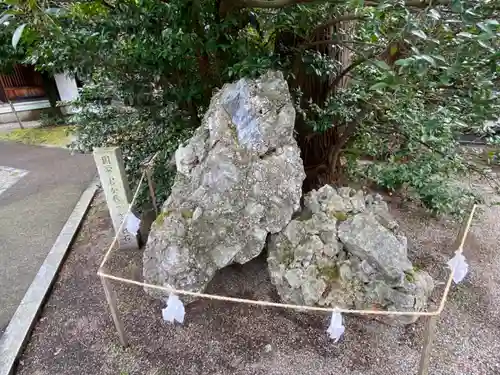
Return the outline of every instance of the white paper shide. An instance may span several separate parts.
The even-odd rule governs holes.
[[[468,265],[464,256],[460,251],[455,251],[455,255],[452,259],[447,262],[448,266],[452,269],[453,273],[453,281],[456,283],[460,283],[465,277],[468,272]]]
[[[126,219],[126,223],[125,223],[127,231],[132,234],[135,235],[138,233],[140,225],[140,219],[136,217],[133,213],[130,212],[127,216]]]
[[[337,312],[333,312],[331,317],[331,321],[329,326],[327,330],[328,335],[329,334],[330,338],[334,340],[334,342],[338,342],[338,341],[344,333],[345,329],[345,327],[343,324],[343,319],[341,313]]]
[[[167,305],[162,311],[162,316],[164,320],[173,323],[176,321],[182,324],[184,320],[185,313],[185,309],[183,304],[177,295],[171,294],[167,301]]]

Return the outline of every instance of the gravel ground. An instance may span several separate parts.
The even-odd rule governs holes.
[[[131,344],[126,350],[120,347],[105,301],[101,285],[96,275],[97,267],[112,236],[111,224],[101,195],[99,196],[79,234],[18,367],[17,375],[97,374],[108,375],[186,375],[190,374],[301,375],[365,375],[416,374],[425,323],[422,319],[414,325],[405,327],[390,327],[369,318],[346,316],[346,335],[337,345],[328,339],[325,331],[330,320],[327,315],[296,312],[210,301],[197,301],[187,307],[185,325],[173,327],[161,320],[161,303],[150,298],[139,287],[116,285],[120,308]],[[465,374],[469,375],[500,374],[500,277],[496,271],[500,269],[500,255],[498,248],[500,233],[500,206],[484,207],[477,213],[465,247],[465,254],[470,264],[470,272],[465,281],[452,289],[446,308],[439,320],[430,369],[430,375]],[[401,208],[393,204],[392,211],[407,233],[411,247],[410,256],[415,263],[443,282],[446,277],[445,263],[453,254],[452,246],[459,224],[451,221],[430,219],[417,209]],[[243,266],[232,266],[223,270],[209,286],[209,292],[226,295],[277,301],[277,295],[269,280],[265,266],[265,258],[261,257]],[[111,268],[114,272],[139,279],[141,272],[141,252],[118,253],[112,257]],[[439,301],[442,285],[433,298],[432,309]]]

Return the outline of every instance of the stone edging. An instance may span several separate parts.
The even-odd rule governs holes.
[[[94,197],[98,187],[98,181],[96,178],[83,193],[55,241],[53,246],[48,254],[14,314],[4,333],[0,338],[0,375],[9,375],[13,374],[14,367],[18,358],[21,354],[33,328],[37,320],[38,316],[49,293],[53,283],[64,260],[67,252]]]

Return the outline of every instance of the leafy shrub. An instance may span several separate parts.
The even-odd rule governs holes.
[[[134,192],[143,170],[142,165],[145,160],[158,152],[154,168],[153,179],[156,185],[157,200],[160,205],[168,196],[175,172],[171,165],[172,156],[179,143],[187,138],[192,131],[176,121],[173,108],[166,108],[153,113],[147,109],[138,109],[124,105],[117,97],[110,96],[113,91],[112,87],[102,83],[85,85],[79,100],[72,103],[81,110],[71,118],[71,123],[75,125],[78,141],[71,146],[77,150],[90,153],[94,147],[102,147],[119,146],[123,154],[125,169]],[[145,182],[137,202],[139,206],[150,199]]]
[[[270,68],[282,70],[287,78],[297,106],[296,134],[311,181],[317,171],[324,171],[326,181],[332,183],[347,171],[393,191],[404,189],[434,212],[454,212],[470,199],[449,181],[472,167],[458,154],[456,138],[461,132],[483,128],[486,121],[496,121],[500,113],[500,97],[496,91],[499,80],[500,26],[496,1],[459,0],[441,1],[387,0],[317,1],[289,0],[169,0],[60,2],[61,9],[45,9],[45,1],[8,1],[6,13],[12,17],[0,34],[2,40],[20,28],[23,32],[16,51],[6,47],[4,62],[19,59],[19,53],[39,69],[51,72],[71,71],[87,83],[78,105],[83,109],[75,118],[81,138],[80,148],[86,150],[103,145],[118,145],[123,148],[131,181],[138,180],[140,160],[160,150],[164,168],[175,146],[200,124],[200,117],[208,106],[213,92],[227,82],[244,76],[253,77]],[[163,197],[167,192],[170,172],[158,169],[157,174]],[[360,167],[363,159],[371,162]]]
[[[40,114],[39,122],[41,127],[48,127],[59,126],[67,124],[68,120],[68,119],[65,118],[57,115],[54,115],[52,111],[45,111]]]

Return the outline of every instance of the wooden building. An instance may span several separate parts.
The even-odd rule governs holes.
[[[8,103],[8,99],[13,102],[25,100],[44,98],[46,95],[44,88],[43,78],[39,72],[36,72],[32,66],[19,65],[15,65],[11,74],[0,74],[0,84],[1,88],[0,93],[0,102]]]
[[[37,72],[32,66],[19,64],[14,66],[11,74],[0,74],[0,124],[4,123],[15,122],[16,118],[9,102],[13,105],[18,115],[23,121],[36,120],[42,111],[50,107],[50,102],[46,91],[50,90],[54,100],[59,101],[70,101],[78,98],[78,90],[75,79],[66,74],[57,74],[52,77]],[[68,112],[68,108],[63,108],[63,112]]]

